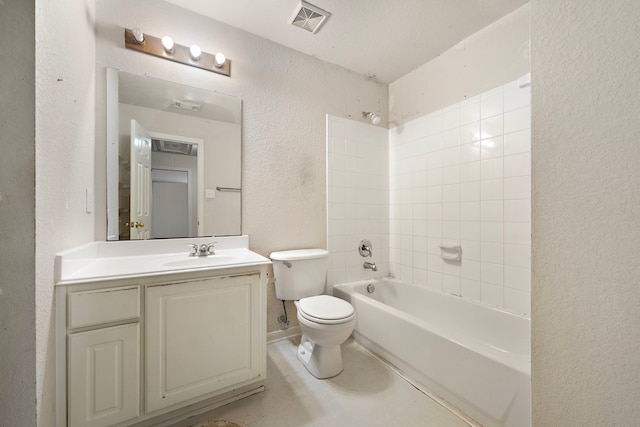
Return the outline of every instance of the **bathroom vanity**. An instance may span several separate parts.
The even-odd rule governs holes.
[[[248,236],[160,240],[131,242],[97,242],[60,254],[56,260],[56,279],[57,425],[64,426],[152,425],[160,421],[195,413],[263,390],[266,373],[266,315],[265,292],[269,260],[248,250]],[[215,255],[189,257],[188,244],[204,244],[216,241]]]

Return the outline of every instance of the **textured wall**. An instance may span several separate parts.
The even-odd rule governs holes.
[[[2,151],[0,158],[0,240],[2,247],[0,258],[0,398],[0,425],[15,426],[34,426],[36,419],[35,392],[35,273],[35,201],[34,196],[35,174],[34,154],[35,146],[35,88],[33,84],[35,68],[35,1],[12,1],[7,3],[0,1],[0,53],[5,59],[0,69],[0,92],[2,99],[0,106],[0,144]]]
[[[638,323],[640,308],[639,278],[640,274],[640,116],[640,59],[637,54],[640,16],[640,3],[631,0],[612,2],[600,0],[583,1],[531,0],[532,56],[532,171],[533,183],[532,374],[534,426],[590,426],[637,425],[640,417],[640,330]]]
[[[391,125],[399,125],[417,117],[422,116],[513,80],[529,72],[529,6],[525,5],[466,39],[450,49],[389,85],[389,119]]]
[[[99,94],[104,92],[104,67],[111,67],[138,74],[145,74],[237,96],[243,99],[242,158],[243,164],[242,187],[242,231],[250,236],[251,249],[267,257],[272,251],[302,247],[326,247],[326,139],[325,114],[360,119],[362,111],[381,111],[385,123],[388,88],[363,76],[321,61],[237,29],[161,2],[153,1],[97,0],[97,82]],[[175,42],[181,44],[197,43],[207,52],[223,51],[232,62],[232,74],[230,78],[157,58],[124,48],[123,33],[125,27],[140,27],[144,32],[156,36],[171,34]],[[104,98],[100,94],[97,103],[96,188],[96,238],[104,240],[106,233],[104,197]],[[281,311],[281,302],[275,299],[275,291],[270,287],[268,297],[268,331],[280,329],[276,320]]]
[[[55,368],[53,303],[54,291],[54,257],[57,252],[94,240],[94,215],[86,212],[86,190],[93,194],[94,186],[95,107],[95,44],[93,14],[93,0],[75,0],[62,2],[36,1],[36,221],[36,323],[38,424],[44,426],[53,425]]]

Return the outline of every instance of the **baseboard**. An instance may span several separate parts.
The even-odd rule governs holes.
[[[294,326],[283,330],[273,331],[267,333],[267,343],[273,342],[295,336],[301,335],[301,332],[299,326]]]

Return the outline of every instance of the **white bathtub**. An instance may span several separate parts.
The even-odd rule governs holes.
[[[430,391],[485,427],[500,426],[524,427],[530,425],[530,320],[522,317],[423,287],[400,282],[394,279],[382,279],[334,286],[333,295],[351,302],[356,311],[357,319],[354,335],[359,343],[397,367],[410,379]],[[372,283],[376,290],[369,294],[366,287]]]

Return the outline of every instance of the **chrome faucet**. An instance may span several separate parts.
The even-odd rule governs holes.
[[[190,244],[191,250],[189,256],[194,257],[196,256],[201,257],[205,257],[209,255],[215,255],[214,248],[217,242],[211,242],[213,243],[203,244],[199,246],[196,244]]]
[[[364,262],[363,267],[366,269],[370,269],[375,272],[376,271],[378,270],[376,264],[374,263],[368,262]]]

